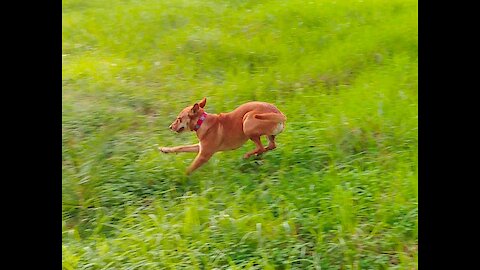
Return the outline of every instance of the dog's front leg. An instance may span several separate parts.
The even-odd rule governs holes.
[[[213,154],[214,153],[200,152],[192,163],[186,171],[187,175],[189,175],[195,170],[201,166],[209,160]]]
[[[172,147],[159,147],[159,150],[164,153],[168,153],[185,152],[199,152],[199,144],[197,144],[193,145],[180,146]]]

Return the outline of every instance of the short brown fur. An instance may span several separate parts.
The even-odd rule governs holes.
[[[200,127],[196,132],[199,142],[199,144],[173,147],[159,147],[159,150],[164,153],[189,152],[194,152],[199,153],[187,170],[188,175],[208,161],[215,152],[237,149],[243,145],[249,139],[255,143],[256,147],[255,149],[245,154],[243,158],[248,158],[252,155],[259,155],[265,152],[276,148],[275,141],[275,136],[284,130],[286,116],[273,105],[268,103],[255,101],[246,103],[227,113],[213,114],[208,113],[207,117]],[[203,114],[206,101],[204,97],[201,101],[182,110],[175,121],[170,125],[170,129],[179,133],[187,130],[193,131],[199,117]],[[267,147],[262,146],[260,138],[264,134],[270,142]]]

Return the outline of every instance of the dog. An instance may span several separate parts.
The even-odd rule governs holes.
[[[186,174],[189,175],[209,160],[215,152],[233,150],[240,147],[249,140],[253,141],[257,145],[255,149],[245,154],[243,158],[248,158],[253,155],[258,155],[276,148],[275,137],[284,130],[287,118],[280,110],[270,103],[254,101],[246,103],[227,113],[211,114],[205,112],[206,98],[203,98],[201,101],[185,108],[181,111],[176,119],[168,128],[174,132],[181,133],[187,131],[195,131],[199,140],[199,144],[171,147],[159,147],[159,150],[164,153],[191,152],[199,153],[190,166],[186,169]],[[266,136],[269,142],[268,146],[264,147],[261,142],[260,136]]]

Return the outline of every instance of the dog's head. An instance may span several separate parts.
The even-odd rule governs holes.
[[[204,107],[206,103],[206,98],[203,98],[200,102],[196,103],[192,106],[187,107],[180,112],[176,119],[169,127],[173,131],[179,133],[188,130],[192,131],[197,121],[204,111]]]

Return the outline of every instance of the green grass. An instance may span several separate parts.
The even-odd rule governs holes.
[[[161,1],[63,0],[62,75],[63,96],[62,127],[62,264],[65,269],[417,269],[417,231],[418,73],[417,2],[412,0],[372,1],[213,1]],[[206,96],[208,113],[228,112],[245,101],[259,100],[273,103],[288,116],[287,128],[277,138],[278,148],[259,159],[242,160],[243,153],[255,147],[251,141],[236,151],[219,153],[190,177],[183,174],[195,155],[190,153],[167,155],[157,152],[157,146],[172,146],[197,142],[193,133],[178,135],[169,132],[168,127],[180,110]]]

